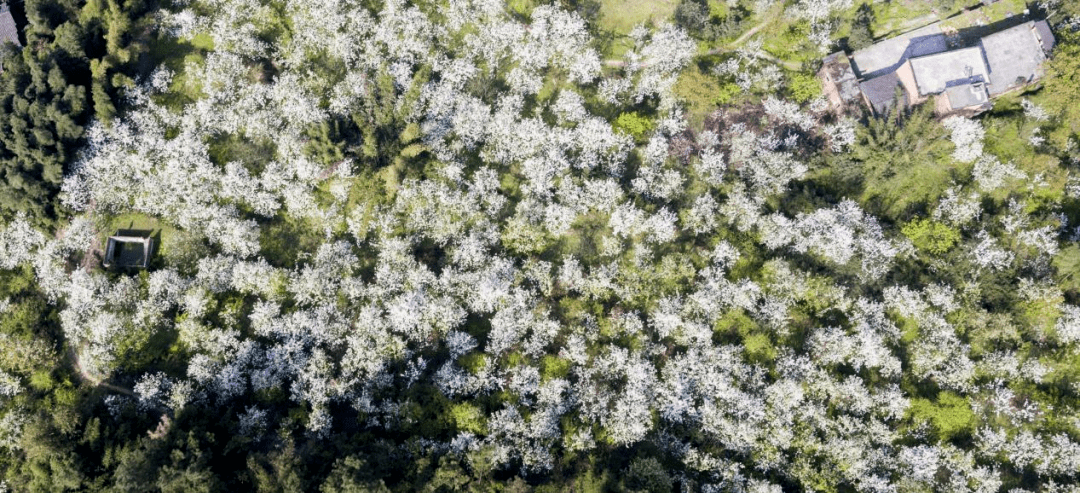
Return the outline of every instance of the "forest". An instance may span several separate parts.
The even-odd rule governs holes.
[[[1071,0],[657,0],[6,0],[20,38],[0,49],[0,492],[874,492],[1080,492],[1080,4]],[[1019,20],[1046,20],[1056,41],[1040,79],[999,96],[981,115],[943,115],[929,102],[876,113],[863,104],[837,109],[819,76],[824,61],[936,21],[960,34]],[[115,259],[133,252],[116,238],[145,237],[145,267]]]

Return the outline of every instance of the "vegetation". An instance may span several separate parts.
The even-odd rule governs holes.
[[[959,12],[963,2],[737,1],[473,1],[195,0],[180,2],[30,0],[13,5],[26,48],[5,47],[0,85],[0,449],[0,491],[292,492],[531,491],[1057,491],[1080,480],[1080,228],[1079,43],[1069,4],[1050,12],[1060,43],[1040,83],[995,100],[993,110],[976,118],[938,116],[930,103],[879,118],[831,109],[816,73],[826,53],[864,45],[923,16]],[[101,247],[117,229],[151,235],[157,246],[148,269],[103,268]],[[996,16],[1016,2],[1003,0],[985,13]],[[975,22],[968,11],[950,22]]]
[[[142,1],[97,0],[72,2],[52,0],[27,0],[14,6],[23,8],[28,22],[22,30],[28,50],[8,50],[2,57],[3,73],[0,77],[0,176],[0,215],[9,219],[18,211],[27,214],[40,224],[49,224],[62,216],[58,195],[63,176],[76,156],[74,151],[82,141],[85,127],[93,116],[102,123],[112,120],[119,88],[131,85],[137,70],[136,61],[145,48],[145,40],[137,34],[147,27],[143,15],[148,11]]]

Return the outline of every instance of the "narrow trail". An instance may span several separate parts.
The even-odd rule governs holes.
[[[116,385],[100,379],[86,370],[82,365],[74,349],[70,348],[67,351],[67,355],[80,378],[85,382],[93,386],[103,388],[115,392],[134,397],[138,396],[130,389]]]
[[[753,27],[748,31],[738,37],[738,38],[728,45],[730,49],[737,47],[747,40],[747,39],[755,34],[772,21],[770,20],[764,20]]]
[[[751,37],[772,22],[772,19],[767,19],[754,26],[727,45],[715,48],[699,56],[711,56],[735,50]],[[802,69],[802,64],[799,62],[784,60],[767,53],[762,53],[755,55],[757,57],[777,64],[787,69],[796,71]],[[603,62],[606,67],[626,67],[626,61],[618,59],[608,59]],[[642,64],[644,68],[648,64]]]

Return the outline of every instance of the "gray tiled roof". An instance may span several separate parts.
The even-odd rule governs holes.
[[[895,72],[888,73],[860,83],[860,89],[871,105],[875,113],[879,115],[885,114],[889,108],[895,104],[896,87],[901,87],[901,92],[903,93],[901,82],[899,78]],[[904,93],[902,104],[907,106],[907,97]]]
[[[954,85],[985,81],[988,74],[987,66],[983,59],[982,50],[978,47],[971,47],[912,59],[911,64],[918,90],[921,95],[937,94]]]
[[[9,9],[6,3],[0,5],[0,45],[4,42],[11,42],[17,46],[21,46],[19,40],[17,27]]]
[[[894,71],[902,65],[904,61],[910,58],[924,56],[948,50],[945,37],[936,23],[883,41],[853,53],[851,58],[857,74],[861,77],[869,79]]]
[[[1056,42],[1055,38],[1046,20],[1042,20],[1034,23],[1035,30],[1040,40],[1043,50],[1046,55],[1049,55],[1053,48]]]
[[[990,95],[997,95],[1029,82],[1041,74],[1041,65],[1045,58],[1043,43],[1039,40],[1034,22],[1029,22],[983,37],[980,44],[986,56],[990,71]]]

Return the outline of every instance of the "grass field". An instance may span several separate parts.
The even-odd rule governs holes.
[[[626,36],[637,24],[661,24],[670,21],[678,4],[678,0],[603,0],[600,10],[600,26],[612,36],[612,42],[604,56],[611,57],[619,57],[632,47],[632,41]]]
[[[890,2],[874,2],[872,6],[875,17],[871,30],[876,38],[882,38],[897,35],[937,21],[943,21],[943,26],[958,29],[987,24],[1003,20],[1013,15],[1022,14],[1026,8],[1024,0],[1000,0],[988,6],[984,6],[964,12],[962,5],[948,11],[938,10],[934,8],[932,3],[925,0],[895,0]]]
[[[604,28],[620,34],[627,34],[638,24],[652,22],[658,24],[671,19],[679,0],[603,0],[601,8],[601,24]]]
[[[185,104],[191,103],[202,97],[202,85],[201,81],[191,78],[184,72],[188,64],[202,64],[205,59],[205,54],[213,50],[213,40],[207,35],[201,34],[194,37],[191,41],[181,40],[168,36],[161,36],[151,41],[149,59],[160,61],[162,65],[173,71],[174,75],[168,91],[155,97],[158,102],[175,109]]]
[[[675,87],[675,92],[677,96],[685,101],[687,105],[687,115],[691,128],[700,129],[705,117],[717,107],[717,101],[721,96],[722,92],[721,85],[714,77],[701,72],[697,64],[693,64],[681,73]]]

